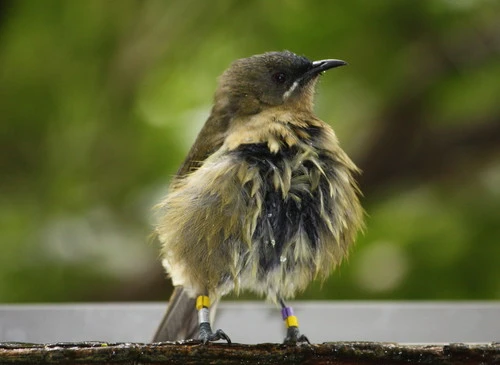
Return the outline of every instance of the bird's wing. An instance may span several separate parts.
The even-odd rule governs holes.
[[[176,173],[176,179],[181,178],[187,174],[198,169],[209,156],[220,148],[224,141],[230,118],[227,114],[219,115],[215,115],[216,113],[212,112],[212,113],[199,133],[186,158]]]

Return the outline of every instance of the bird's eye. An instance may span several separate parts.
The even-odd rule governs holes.
[[[286,81],[287,77],[285,73],[281,72],[276,72],[278,73],[273,74],[273,76],[272,76],[274,81],[279,84],[283,84]]]

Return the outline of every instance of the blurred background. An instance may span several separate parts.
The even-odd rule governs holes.
[[[364,172],[360,180],[368,215],[366,233],[360,237],[348,261],[325,283],[313,283],[300,299],[500,299],[500,2],[493,0],[352,1],[348,2],[318,1],[202,1],[4,0],[0,2],[0,303],[36,302],[166,300],[172,290],[158,260],[158,243],[150,238],[154,223],[153,205],[165,195],[170,180],[209,113],[217,76],[235,59],[267,51],[288,49],[311,59],[338,58],[348,61],[350,66],[330,72],[321,80],[316,101],[316,113],[334,127],[344,148]]]

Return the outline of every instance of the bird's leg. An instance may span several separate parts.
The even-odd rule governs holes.
[[[282,317],[285,322],[287,329],[287,334],[284,340],[284,344],[291,345],[301,344],[306,343],[310,343],[308,339],[305,335],[301,334],[298,327],[298,321],[296,316],[294,315],[292,307],[286,306],[285,302],[281,299],[279,299],[282,309],[281,308]]]
[[[221,339],[226,340],[230,345],[231,341],[230,338],[220,329],[213,332],[211,328],[210,321],[209,309],[210,305],[210,300],[208,296],[201,295],[197,297],[196,304],[196,308],[198,311],[199,335],[199,339],[205,344],[209,342],[213,342]]]

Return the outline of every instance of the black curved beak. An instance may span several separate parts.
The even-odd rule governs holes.
[[[292,92],[296,87],[300,85],[302,87],[318,77],[323,72],[333,68],[343,66],[348,64],[345,61],[336,59],[324,59],[326,60],[313,61],[310,67],[302,76],[297,79],[293,85],[291,90],[287,91],[287,94]]]
[[[321,60],[312,62],[312,68],[308,71],[314,74],[319,74],[329,69],[346,65],[348,63],[342,60],[334,59],[324,59],[326,60]]]
[[[348,64],[345,61],[336,59],[327,59],[323,60],[315,61],[311,63],[311,68],[305,73],[301,79],[301,84],[307,84],[310,80],[314,79],[322,73],[328,70],[333,68],[343,66]]]

